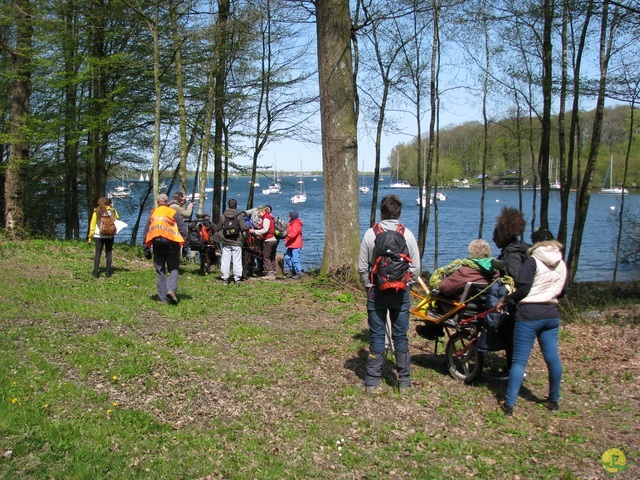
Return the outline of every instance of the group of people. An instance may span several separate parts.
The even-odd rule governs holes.
[[[563,260],[563,247],[548,230],[537,230],[531,234],[532,245],[522,242],[520,238],[525,230],[524,216],[516,208],[504,207],[497,220],[492,239],[501,252],[496,259],[492,258],[490,244],[478,238],[469,244],[469,257],[434,273],[431,279],[432,287],[437,287],[441,294],[454,297],[462,292],[467,282],[484,282],[488,284],[495,299],[495,308],[502,315],[507,365],[505,371],[508,382],[505,399],[502,408],[506,416],[511,416],[520,390],[534,341],[538,339],[549,376],[547,407],[551,410],[558,410],[562,369],[558,347],[558,338],[560,319],[557,300],[565,294],[568,279],[567,268]],[[380,393],[385,353],[386,320],[390,320],[392,341],[395,353],[399,393],[404,395],[410,391],[411,385],[408,333],[410,312],[410,289],[420,274],[420,256],[414,234],[405,227],[399,229],[402,203],[395,194],[384,196],[380,205],[381,221],[365,232],[361,244],[357,270],[366,289],[369,333],[369,353],[366,361],[363,385],[365,393]],[[383,290],[377,286],[373,278],[380,253],[376,249],[376,239],[380,231],[402,231],[406,243],[405,252],[410,261],[408,268],[410,276],[406,289]],[[502,275],[512,278],[515,289],[507,290],[504,283],[493,281]]]
[[[221,278],[223,283],[228,285],[231,281],[240,282],[257,268],[264,269],[265,279],[275,279],[277,271],[276,252],[279,241],[275,233],[275,222],[269,205],[245,211],[239,210],[236,199],[230,199],[226,209],[215,226],[213,240],[221,246]],[[186,206],[187,200],[183,192],[175,192],[172,200],[165,194],[158,195],[156,208],[152,210],[143,233],[146,258],[153,258],[156,275],[157,294],[160,302],[177,304],[178,277],[180,262],[180,252],[184,251],[188,232],[187,223],[193,212],[193,202]],[[96,243],[93,276],[98,278],[100,261],[103,248],[106,252],[106,276],[111,277],[112,254],[115,232],[105,233],[100,227],[105,218],[119,218],[111,200],[101,197],[98,201],[91,220],[89,242],[93,239]],[[302,270],[300,255],[303,244],[302,231],[303,223],[297,211],[291,211],[284,241],[286,249],[284,260],[287,271],[286,278],[301,279]],[[252,245],[252,251],[246,247],[248,243]],[[258,260],[258,265],[251,265]]]
[[[549,374],[549,390],[547,405],[550,410],[558,410],[562,369],[558,351],[559,316],[558,301],[566,292],[568,276],[563,257],[563,247],[548,230],[537,230],[531,234],[532,246],[519,240],[525,229],[524,217],[518,209],[505,207],[498,218],[492,239],[501,252],[496,259],[492,258],[490,245],[480,238],[469,243],[469,258],[459,262],[452,271],[441,275],[435,272],[430,281],[443,295],[458,296],[467,282],[484,281],[491,284],[496,310],[502,314],[507,366],[505,370],[508,381],[505,401],[502,407],[505,415],[511,416],[523,379],[533,344],[537,337]],[[399,392],[406,395],[411,389],[411,366],[408,337],[411,304],[410,290],[421,272],[420,254],[414,234],[399,222],[403,204],[395,194],[384,196],[380,205],[380,222],[365,232],[361,243],[358,261],[358,272],[366,290],[369,334],[369,353],[365,364],[364,389],[366,393],[379,393],[385,357],[386,318],[391,323],[391,339],[395,352]],[[261,252],[260,259],[267,279],[276,279],[276,253],[278,242],[275,233],[275,222],[269,205],[245,211],[239,210],[236,199],[229,199],[227,208],[217,223],[214,238],[221,246],[221,279],[228,286],[233,275],[234,282],[242,282],[246,268],[254,269],[242,254],[248,238]],[[157,208],[152,210],[144,230],[145,256],[154,262],[159,302],[177,304],[178,275],[181,249],[187,237],[186,219],[192,215],[193,203],[185,208],[186,198],[182,192],[177,192],[171,202],[166,194],[157,195]],[[377,240],[382,232],[398,232],[402,237],[403,258],[407,261],[406,288],[385,290],[376,283],[372,274],[378,266]],[[91,219],[89,240],[96,243],[93,276],[97,278],[102,250],[106,252],[106,277],[111,276],[112,250],[115,233],[108,233],[106,226],[119,216],[111,200],[100,197]],[[284,263],[288,269],[287,277],[299,279],[301,275],[302,224],[297,211],[291,211],[285,241]],[[515,288],[510,292],[500,283],[492,281],[500,275],[514,279]]]

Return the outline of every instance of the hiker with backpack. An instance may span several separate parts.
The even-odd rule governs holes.
[[[113,201],[104,197],[100,197],[97,202],[97,206],[94,210],[91,220],[89,230],[88,243],[91,243],[92,237],[95,242],[94,268],[91,274],[93,278],[99,278],[99,266],[103,248],[105,251],[106,264],[105,277],[111,277],[112,271],[112,251],[114,242],[114,238],[117,232],[115,222],[119,217],[117,211],[113,206]]]
[[[391,194],[383,198],[380,205],[381,221],[365,232],[361,243],[358,261],[358,272],[367,292],[367,306],[369,333],[369,354],[365,365],[364,392],[376,395],[381,392],[380,384],[385,357],[385,340],[387,315],[391,323],[391,335],[395,353],[398,378],[399,394],[406,395],[411,387],[409,346],[407,333],[409,328],[410,308],[410,290],[420,273],[420,255],[416,240],[412,232],[399,222],[402,209],[402,203],[397,195]]]
[[[278,240],[275,235],[275,223],[271,214],[271,210],[270,206],[265,206],[258,209],[258,215],[262,223],[260,228],[255,228],[249,229],[249,233],[256,235],[261,236],[263,240],[263,260],[266,273],[265,279],[270,280],[275,280],[277,272],[276,255]]]
[[[233,198],[228,201],[228,209],[224,211],[217,224],[217,232],[214,236],[214,240],[221,242],[221,273],[223,285],[230,285],[230,274],[231,264],[233,264],[233,276],[235,284],[241,282],[243,278],[243,270],[242,247],[244,243],[244,234],[249,228],[244,220],[245,212],[237,210],[237,200]]]

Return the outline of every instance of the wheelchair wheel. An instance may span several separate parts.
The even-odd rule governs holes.
[[[207,251],[205,250],[199,252],[200,262],[200,274],[203,275],[208,275],[211,271],[211,266]]]
[[[470,344],[471,338],[468,332],[458,332],[451,336],[446,345],[446,360],[448,369],[451,376],[456,379],[469,383],[475,380],[482,372],[484,360],[484,355],[476,349],[475,343]]]

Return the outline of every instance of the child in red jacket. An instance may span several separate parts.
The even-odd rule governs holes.
[[[300,279],[302,270],[300,259],[300,252],[303,246],[302,229],[303,223],[299,218],[298,211],[291,211],[289,214],[289,220],[285,242],[286,251],[284,255],[284,261],[290,272],[286,274],[286,278]]]

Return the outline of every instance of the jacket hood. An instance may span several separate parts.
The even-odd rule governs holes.
[[[244,213],[243,212],[236,209],[228,209],[224,211],[223,216],[226,218],[234,218],[239,216]]]
[[[524,242],[517,240],[508,244],[502,251],[503,253],[508,252],[519,252],[524,254],[528,254],[528,250],[533,246],[529,244]]]
[[[529,255],[534,257],[549,267],[554,269],[563,260],[562,251],[563,245],[556,240],[550,240],[537,243],[530,247],[528,251]]]
[[[479,270],[483,270],[487,272],[493,273],[494,272],[494,268],[492,264],[492,259],[490,258],[483,258],[479,259],[471,259],[479,268]]]

